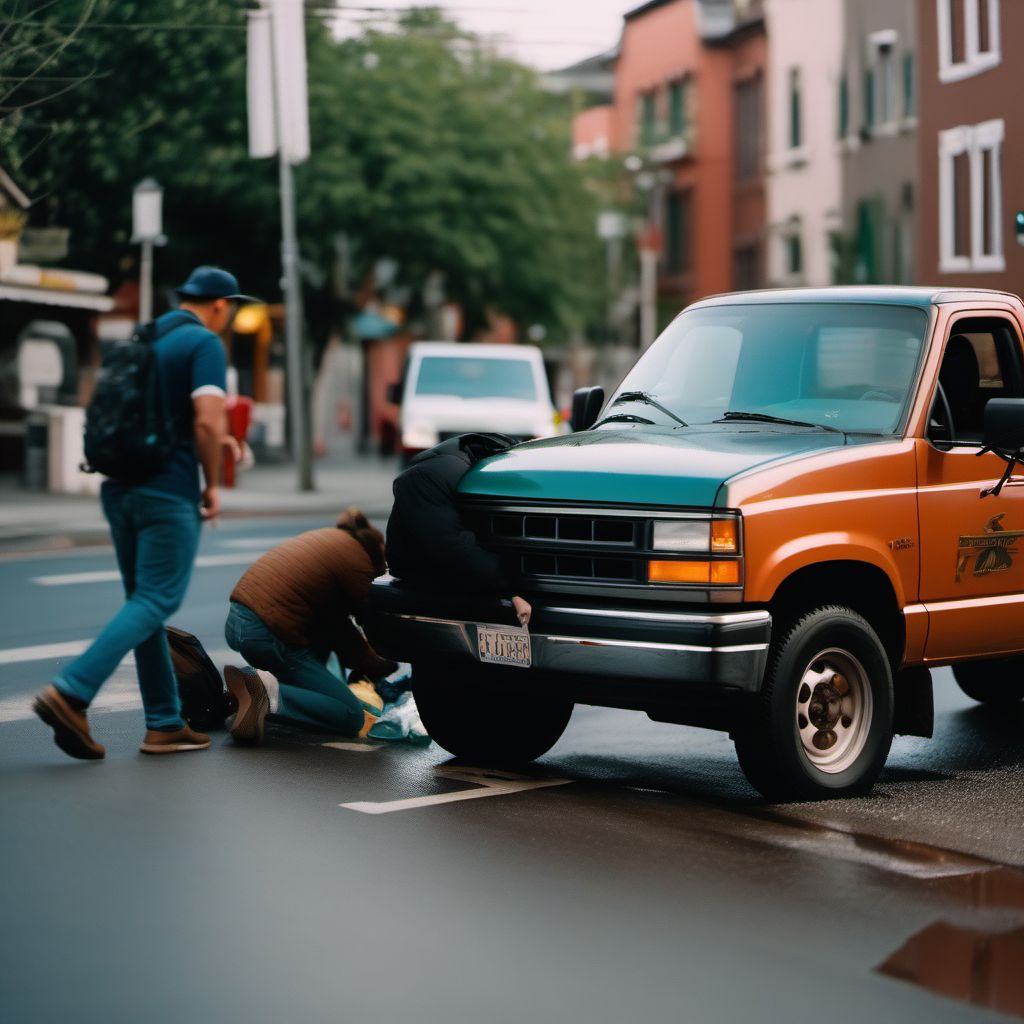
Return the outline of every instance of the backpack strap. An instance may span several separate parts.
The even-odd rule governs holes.
[[[195,324],[201,326],[193,314],[180,310],[175,310],[166,316],[166,321],[158,327],[158,321],[154,320],[137,325],[133,333],[137,340],[146,344],[151,344],[178,328],[190,324]]]

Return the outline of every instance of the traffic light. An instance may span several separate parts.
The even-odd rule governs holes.
[[[1024,210],[1017,210],[1015,217],[1015,227],[1017,240],[1020,245],[1024,246]]]

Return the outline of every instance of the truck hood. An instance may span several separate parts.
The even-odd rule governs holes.
[[[676,430],[669,428],[642,431],[634,429],[588,431],[526,443],[476,465],[460,482],[459,492],[468,495],[550,501],[604,502],[701,507],[712,507],[721,484],[739,473],[803,454],[844,446],[848,441],[842,434],[800,430],[792,432],[758,424],[725,424]]]

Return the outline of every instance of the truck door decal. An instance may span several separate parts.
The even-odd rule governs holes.
[[[973,576],[984,576],[996,572],[1006,571],[1013,567],[1013,558],[1018,552],[1017,542],[1024,536],[1024,531],[1007,531],[1000,523],[1006,513],[1000,513],[991,518],[985,528],[985,533],[978,535],[960,535],[959,540],[955,579],[957,583],[961,582],[972,558],[974,562],[972,572]]]

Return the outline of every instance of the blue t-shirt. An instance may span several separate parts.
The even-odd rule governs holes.
[[[160,473],[136,485],[138,490],[153,491],[178,497],[196,506],[200,499],[199,466],[194,447],[193,398],[205,394],[224,395],[226,390],[226,353],[218,336],[204,326],[193,313],[182,310],[173,310],[157,318],[158,340],[153,343],[168,412],[174,421],[179,444],[168,463]]]

